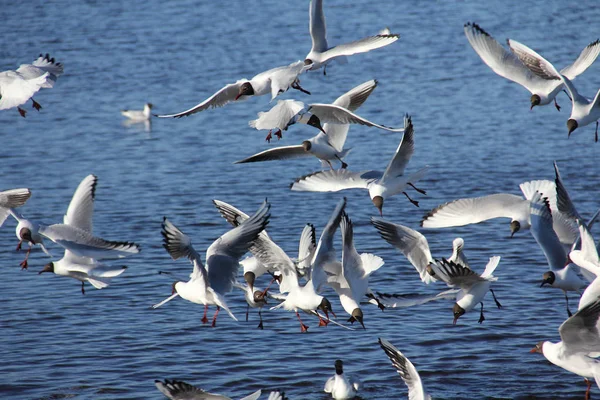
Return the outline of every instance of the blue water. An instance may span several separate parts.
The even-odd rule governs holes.
[[[169,295],[171,280],[157,274],[162,269],[186,276],[192,267],[184,260],[173,262],[161,246],[160,223],[164,214],[191,236],[197,249],[203,251],[229,227],[210,202],[217,197],[251,213],[266,196],[273,205],[269,234],[293,255],[303,224],[312,222],[320,233],[339,198],[347,195],[358,251],[379,254],[387,263],[371,277],[371,288],[391,293],[436,294],[443,286],[424,286],[406,259],[380,238],[368,220],[377,213],[365,192],[301,193],[287,189],[294,178],[319,169],[317,160],[238,165],[232,162],[272,146],[295,144],[316,133],[308,127],[293,126],[279,143],[264,143],[264,133],[248,128],[247,122],[270,106],[267,96],[176,120],[153,120],[152,130],[123,125],[119,109],[141,109],[144,102],[152,102],[157,113],[178,112],[193,106],[229,82],[303,58],[310,48],[307,2],[256,1],[236,2],[183,1],[175,3],[152,0],[117,4],[92,0],[84,2],[13,2],[0,8],[0,70],[12,69],[47,51],[66,67],[53,90],[43,90],[34,97],[43,107],[40,113],[31,109],[23,120],[14,109],[0,112],[1,189],[28,186],[34,195],[21,211],[34,221],[59,222],[79,181],[90,172],[99,177],[94,228],[97,235],[116,240],[136,240],[144,251],[126,260],[129,269],[105,290],[88,289],[83,297],[77,281],[38,272],[49,259],[37,249],[32,253],[29,272],[20,270],[12,219],[0,229],[1,292],[0,333],[0,397],[15,399],[161,399],[153,380],[175,377],[237,399],[258,389],[282,388],[294,399],[327,399],[322,389],[336,358],[344,359],[347,372],[363,380],[362,399],[406,399],[406,389],[377,343],[378,336],[390,340],[414,362],[428,391],[438,399],[581,399],[586,388],[581,379],[528,352],[539,340],[559,340],[557,329],[566,316],[562,291],[538,288],[547,262],[531,235],[525,231],[508,241],[508,221],[497,220],[474,226],[425,232],[435,257],[449,256],[453,237],[463,236],[472,266],[480,272],[491,255],[503,256],[493,286],[504,308],[500,310],[486,297],[486,321],[479,326],[477,311],[466,314],[452,327],[452,301],[435,302],[411,308],[384,311],[364,305],[366,330],[349,331],[333,326],[319,329],[311,319],[309,334],[301,334],[293,313],[264,311],[265,330],[256,330],[257,314],[244,321],[245,301],[238,291],[227,298],[240,323],[222,314],[215,329],[200,324],[203,307],[178,299],[155,311],[149,307]],[[332,65],[325,77],[319,72],[302,75],[302,85],[314,94],[310,97],[292,91],[281,97],[326,103],[362,82],[375,78],[381,83],[359,113],[385,125],[400,125],[404,112],[414,116],[416,150],[408,171],[430,164],[431,172],[421,183],[428,196],[414,194],[422,208],[416,209],[401,195],[386,201],[385,218],[416,228],[424,212],[454,198],[501,192],[518,193],[519,182],[553,178],[552,161],[557,160],[570,193],[581,214],[590,216],[598,206],[599,145],[593,142],[593,125],[580,129],[567,139],[568,97],[560,94],[561,113],[549,106],[529,111],[529,92],[495,75],[472,50],[463,34],[463,23],[474,20],[502,42],[507,36],[528,44],[561,68],[573,61],[584,46],[598,37],[598,9],[594,1],[565,2],[419,2],[326,0],[325,6],[330,44],[375,34],[387,25],[402,38],[390,47],[350,58],[348,65]],[[353,170],[384,168],[401,136],[361,127],[351,127],[347,144],[355,149],[346,160]],[[598,62],[575,82],[582,93],[592,98],[600,85]],[[341,321],[345,320],[339,301],[329,293]],[[60,258],[61,249],[51,243],[51,251]]]

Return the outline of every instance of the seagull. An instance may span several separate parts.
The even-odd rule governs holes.
[[[402,252],[415,268],[419,274],[422,281],[427,284],[438,280],[427,272],[427,266],[436,262],[431,254],[427,239],[420,233],[405,226],[386,221],[379,218],[371,217],[371,222],[378,231],[382,238]],[[461,237],[453,240],[453,252],[448,261],[457,263],[464,266],[468,267],[468,262],[466,257],[463,252],[464,248],[464,241]]]
[[[554,181],[544,180],[535,180],[519,184],[524,197],[506,193],[494,194],[480,197],[459,199],[439,205],[427,213],[421,221],[421,226],[425,228],[440,228],[469,225],[497,218],[511,218],[510,227],[511,237],[520,230],[530,228],[530,200],[536,190],[548,198],[553,215],[553,227],[563,245],[569,249],[577,239],[577,230],[575,222],[558,211],[556,197],[556,187]]]
[[[52,88],[57,79],[63,72],[63,65],[60,63],[56,63],[54,58],[50,58],[49,54],[41,55],[31,64],[21,64],[17,70],[11,70],[0,72],[0,110],[8,109],[16,107],[22,117],[26,117],[26,111],[19,107],[31,99],[33,108],[39,110],[43,107],[33,99],[33,95],[38,92],[41,88]]]
[[[583,273],[584,270],[592,274],[594,278],[581,296],[578,307],[579,310],[594,301],[600,294],[600,270],[600,258],[598,254],[598,249],[591,234],[585,225],[579,221],[579,228],[581,240],[581,248],[577,250],[572,250],[569,254],[569,259],[575,264],[581,268]]]
[[[254,76],[251,80],[241,79],[234,83],[228,84],[210,97],[197,105],[185,111],[176,114],[160,115],[156,117],[165,118],[178,118],[191,115],[195,113],[203,111],[207,109],[221,107],[230,102],[247,99],[250,96],[262,96],[270,93],[272,100],[280,94],[291,88],[310,94],[311,93],[299,86],[299,75],[306,71],[309,67],[300,60],[287,66],[283,66],[271,69]]]
[[[400,36],[399,34],[380,34],[352,42],[343,44],[333,47],[329,47],[327,41],[325,17],[323,11],[323,0],[311,0],[309,8],[310,23],[309,28],[312,41],[311,51],[307,55],[304,62],[309,65],[311,70],[317,70],[332,60],[355,54],[367,52],[382,47],[386,46],[398,40]],[[324,74],[326,73],[324,67]]]
[[[521,85],[531,92],[531,109],[536,106],[546,105],[554,101],[555,108],[559,111],[561,107],[557,104],[556,99],[557,94],[565,89],[565,85],[561,82],[556,80],[547,80],[537,75],[529,69],[527,65],[520,60],[517,53],[513,54],[507,50],[491,36],[478,25],[474,23],[468,23],[463,26],[466,37],[475,51],[490,68],[499,75]],[[573,64],[563,69],[561,73],[570,79],[574,79],[592,65],[600,52],[600,40],[596,40],[585,47]],[[514,51],[512,44],[516,42],[508,39],[509,48]]]
[[[150,110],[153,108],[153,104],[149,103],[145,103],[143,110],[121,110],[121,114],[128,119],[133,122],[140,122],[149,121],[152,115]]]
[[[361,383],[357,380],[353,379],[349,376],[344,375],[343,368],[343,361],[339,359],[335,361],[335,375],[328,379],[325,384],[324,391],[331,394],[332,398],[337,400],[352,399],[356,396],[356,393],[359,389]]]
[[[10,209],[18,208],[24,205],[31,196],[31,191],[27,188],[19,188],[17,189],[13,189],[2,191],[0,191],[0,227],[1,227],[10,214]]]
[[[333,288],[339,296],[341,305],[350,316],[348,322],[354,323],[356,320],[366,329],[363,320],[363,312],[359,305],[361,300],[369,291],[369,276],[383,265],[384,261],[379,257],[368,253],[363,253],[359,255],[354,246],[353,237],[353,227],[352,222],[346,213],[342,212],[340,227],[342,238],[342,263],[334,263],[329,267],[324,269],[328,275],[327,280],[327,284]]]
[[[177,281],[172,284],[172,295],[152,307],[157,308],[174,298],[179,296],[193,303],[205,305],[203,323],[209,322],[206,316],[209,305],[216,305],[217,308],[212,320],[212,327],[216,327],[216,319],[221,307],[236,321],[238,320],[229,309],[224,298],[225,294],[231,291],[239,266],[239,261],[269,222],[270,214],[269,215],[270,205],[266,200],[255,214],[237,227],[229,231],[213,242],[206,252],[206,268],[202,263],[200,256],[193,247],[190,238],[164,217],[161,232],[164,239],[163,246],[174,260],[186,256],[194,266],[188,282]]]
[[[530,208],[531,231],[532,235],[544,253],[551,270],[543,273],[543,280],[540,286],[541,287],[547,284],[552,287],[561,289],[565,296],[568,315],[572,315],[569,309],[567,292],[572,291],[579,292],[588,285],[588,282],[580,278],[578,274],[579,270],[576,265],[568,262],[567,254],[553,229],[553,219],[548,202],[543,198],[537,191],[531,199]]]
[[[201,389],[183,381],[166,379],[163,381],[159,380],[155,380],[155,384],[159,391],[171,400],[233,400],[228,397],[207,392]],[[263,391],[259,390],[241,399],[242,400],[257,400]]]
[[[394,128],[374,123],[358,115],[341,105],[331,104],[315,103],[307,105],[300,101],[289,99],[287,100],[279,100],[276,105],[266,112],[258,112],[258,119],[249,121],[249,126],[261,130],[269,130],[266,140],[270,142],[272,138],[271,131],[275,129],[274,135],[281,139],[283,131],[287,130],[293,124],[300,123],[312,126],[318,129],[326,136],[327,132],[322,125],[323,123],[343,125],[356,124],[369,127],[373,127],[392,132],[403,132],[405,128]]]
[[[253,284],[243,285],[236,282],[235,281],[234,286],[244,291],[245,299],[247,303],[246,322],[248,321],[249,315],[249,311],[250,307],[254,308],[258,308],[258,312],[260,320],[258,327],[260,329],[264,329],[261,310],[266,304],[267,306],[266,291],[258,290],[257,291]]]
[[[598,142],[598,121],[600,118],[600,88],[593,100],[591,100],[579,94],[571,80],[575,78],[564,71],[558,72],[553,65],[540,55],[528,47],[516,41],[509,40],[509,45],[511,49],[530,70],[538,76],[550,83],[557,85],[565,84],[564,85],[572,101],[572,109],[571,114],[567,122],[568,136],[576,129],[590,124],[596,121],[595,141]],[[593,43],[596,48],[600,48],[600,40]],[[599,50],[595,49],[596,57]]]
[[[402,379],[408,388],[408,399],[413,400],[431,400],[431,396],[426,392],[418,372],[408,358],[389,342],[385,339],[379,338],[378,340],[379,344],[386,354]]]
[[[20,251],[22,247],[23,242],[27,242],[29,246],[25,256],[25,259],[20,263],[21,269],[28,269],[28,258],[34,245],[39,245],[46,255],[52,257],[51,253],[46,248],[43,241],[43,236],[39,233],[40,226],[37,222],[27,219],[13,209],[9,209],[9,212],[17,222],[17,225],[15,231],[16,235],[19,240],[15,251]]]
[[[492,282],[498,279],[492,275],[500,260],[499,256],[491,257],[483,273],[479,275],[466,266],[444,259],[428,265],[427,270],[428,273],[443,281],[451,287],[458,287],[461,289],[456,295],[456,302],[453,307],[454,318],[453,323],[455,325],[460,316],[473,309],[479,303],[481,303],[480,317],[478,321],[481,324],[485,319],[483,313],[483,299],[488,291],[490,291],[498,308],[502,307],[496,298],[494,293],[490,286]]]
[[[322,128],[324,132],[320,132],[315,136],[307,140],[303,141],[301,145],[286,146],[269,149],[234,163],[242,163],[268,161],[314,156],[322,161],[322,163],[326,163],[333,169],[331,162],[333,160],[338,160],[344,169],[348,165],[342,160],[351,149],[343,149],[349,128],[349,124],[337,124],[325,123]],[[359,108],[377,86],[377,80],[370,80],[352,89],[335,100],[333,105],[347,109],[352,112]]]
[[[587,378],[594,378],[600,388],[600,361],[592,357],[591,353],[597,353],[600,348],[599,322],[600,314],[600,298],[598,298],[579,310],[565,321],[558,329],[562,340],[557,343],[546,341],[539,342],[530,352],[543,354],[548,361],[568,371],[584,377],[587,387],[585,399],[589,399],[592,382]]]
[[[426,166],[410,176],[404,175],[404,170],[414,151],[413,127],[411,118],[407,115],[404,120],[404,135],[395,153],[384,172],[372,170],[357,172],[352,172],[347,169],[321,171],[298,178],[291,185],[292,191],[332,192],[355,188],[367,189],[373,203],[382,216],[384,200],[398,193],[403,193],[411,203],[418,207],[418,201],[411,199],[405,190],[406,186],[411,186],[420,193],[427,194],[424,190],[419,189],[413,185],[425,175],[430,167]]]

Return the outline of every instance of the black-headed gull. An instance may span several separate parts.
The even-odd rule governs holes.
[[[562,340],[556,343],[545,341],[540,342],[529,352],[543,354],[551,363],[585,378],[587,388],[585,399],[589,399],[592,382],[587,378],[593,378],[600,388],[600,361],[594,357],[600,349],[599,321],[600,317],[600,299],[596,298],[595,300],[576,312],[573,316],[569,317],[558,329]]]
[[[561,289],[564,293],[566,301],[568,316],[572,315],[569,309],[567,291],[573,291],[578,292],[587,286],[589,282],[582,279],[578,276],[579,268],[568,261],[567,254],[553,228],[553,217],[547,200],[537,191],[530,200],[530,216],[531,226],[530,230],[532,235],[544,253],[551,271],[545,272],[540,286],[548,285],[555,288]]]
[[[17,222],[15,233],[19,241],[16,248],[16,251],[20,251],[22,247],[23,242],[27,242],[29,246],[24,259],[20,264],[23,270],[28,268],[28,258],[34,245],[39,245],[47,255],[51,256],[50,252],[46,248],[43,241],[43,237],[39,232],[40,227],[41,225],[34,221],[25,218],[14,210],[9,209],[9,213],[14,217]]]
[[[193,265],[193,271],[188,282],[178,281],[173,283],[171,296],[159,303],[154,305],[153,308],[158,308],[178,295],[193,303],[205,305],[204,315],[202,319],[202,323],[208,323],[207,315],[208,305],[216,305],[217,309],[213,317],[212,326],[216,327],[216,319],[221,307],[236,321],[238,320],[229,309],[225,301],[225,294],[232,290],[239,267],[239,260],[249,249],[268,223],[270,216],[270,205],[266,200],[254,215],[236,227],[227,232],[213,242],[206,252],[206,268],[202,263],[201,258],[194,248],[189,237],[176,227],[165,217],[163,221],[161,233],[164,240],[163,246],[174,260],[183,257],[188,258]]]
[[[396,34],[383,33],[352,42],[339,45],[333,47],[329,47],[327,40],[325,17],[323,11],[323,0],[311,0],[309,7],[309,13],[310,19],[309,28],[312,41],[312,46],[310,51],[305,58],[305,63],[311,66],[310,70],[315,70],[320,68],[332,60],[338,58],[366,52],[389,45],[399,39],[400,35]]]
[[[291,185],[292,191],[332,192],[354,188],[367,189],[373,203],[382,216],[384,200],[398,193],[403,193],[413,205],[418,206],[418,201],[411,199],[405,190],[408,185],[421,193],[425,194],[424,190],[416,188],[414,184],[425,175],[429,168],[427,166],[408,176],[403,173],[414,151],[413,123],[407,114],[404,121],[404,135],[395,153],[384,172],[372,170],[359,172],[352,172],[346,169],[321,171],[298,178]]]
[[[511,49],[529,69],[540,77],[554,84],[564,84],[572,100],[572,109],[570,117],[567,121],[568,136],[576,129],[590,124],[596,121],[595,141],[598,142],[598,128],[600,116],[600,88],[593,99],[589,99],[579,94],[579,93],[571,81],[574,77],[570,77],[564,71],[558,72],[553,65],[535,51],[516,41],[509,40],[509,45]],[[600,41],[595,41],[595,48],[600,47]]]
[[[338,359],[334,362],[335,368],[335,375],[328,379],[325,384],[324,391],[331,394],[332,398],[338,400],[353,399],[356,395],[360,387],[360,381],[354,379],[350,376],[344,374],[343,367],[343,361]]]
[[[521,85],[531,92],[531,109],[536,106],[546,105],[554,101],[555,106],[560,112],[560,107],[556,101],[557,94],[566,88],[561,82],[543,79],[534,73],[514,54],[508,51],[478,25],[474,23],[468,23],[463,26],[465,34],[472,47],[486,64],[499,75]],[[595,60],[600,52],[600,41],[596,40],[588,45],[580,54],[574,63],[563,69],[561,73],[572,80],[585,71]],[[509,39],[509,46],[513,49],[510,45],[513,41]]]
[[[561,214],[557,207],[555,182],[547,180],[536,180],[522,183],[520,187],[524,197],[506,193],[494,194],[480,197],[459,199],[439,205],[427,213],[421,221],[421,226],[425,228],[442,228],[469,225],[497,218],[510,218],[510,225],[511,237],[520,230],[530,228],[530,199],[537,190],[549,199],[551,209],[554,214],[553,227],[563,245],[569,249],[576,240],[578,236],[575,222],[567,216]]]
[[[232,400],[231,398],[221,395],[215,394],[205,391],[186,382],[173,379],[173,380],[166,379],[163,381],[155,380],[155,384],[159,391],[171,400]],[[250,395],[239,400],[257,400],[260,396],[262,391],[258,390]]]
[[[149,103],[145,103],[143,110],[121,110],[121,114],[125,117],[132,122],[140,122],[149,121],[152,115],[150,110],[153,108],[153,104]]]
[[[371,222],[384,240],[402,252],[415,268],[419,274],[422,281],[426,284],[438,280],[427,272],[427,266],[437,261],[432,257],[427,239],[419,232],[405,226],[380,219],[381,218],[371,217]],[[468,267],[468,263],[463,251],[464,249],[464,241],[461,237],[453,240],[453,252],[448,260]]]
[[[361,300],[369,291],[369,279],[370,275],[381,267],[384,263],[383,259],[375,255],[368,253],[359,254],[354,246],[353,230],[353,226],[352,222],[346,213],[342,211],[342,217],[340,223],[340,228],[342,236],[342,263],[330,263],[325,269],[327,276],[327,284],[333,288],[339,296],[342,307],[350,316],[348,322],[354,323],[357,320],[366,330],[363,319],[363,312],[359,305]]]
[[[378,340],[380,345],[390,360],[400,376],[408,388],[408,400],[430,400],[431,397],[425,390],[419,374],[414,366],[409,359],[387,340],[380,338]]]
[[[249,285],[243,285],[235,281],[234,286],[244,291],[244,296],[247,303],[246,322],[248,321],[249,317],[249,308],[258,308],[258,312],[260,321],[257,328],[262,329],[264,328],[262,316],[262,308],[269,303],[267,303],[267,292],[262,290],[258,290],[254,285],[254,283],[247,282]]]
[[[344,169],[347,165],[342,159],[349,153],[350,149],[343,149],[349,128],[349,124],[339,124],[325,123],[322,128],[324,132],[320,132],[315,136],[307,140],[303,141],[301,145],[286,146],[269,149],[261,152],[235,163],[241,163],[256,162],[288,159],[313,156],[326,163],[333,169],[331,162],[333,160],[339,160]],[[339,106],[353,112],[360,107],[373,91],[377,85],[377,80],[370,80],[352,89],[335,100],[333,105]]]
[[[498,308],[502,307],[496,298],[494,293],[490,286],[492,282],[497,280],[493,273],[500,261],[500,256],[491,257],[483,273],[480,275],[471,270],[468,266],[464,266],[445,259],[432,263],[427,266],[427,272],[438,279],[444,281],[449,287],[459,287],[460,291],[456,295],[456,302],[453,307],[453,325],[463,315],[474,308],[479,303],[481,303],[480,319],[477,322],[482,323],[485,319],[483,313],[483,299],[489,290],[490,291]]]
[[[57,79],[63,72],[63,65],[57,62],[47,54],[45,56],[40,54],[39,58],[35,60],[32,64],[22,64],[16,71],[11,70],[0,72],[0,110],[8,109],[16,107],[23,118],[27,112],[19,107],[30,99],[32,100],[33,107],[39,111],[42,106],[31,97],[42,88],[52,88]]]
[[[276,105],[266,112],[259,112],[257,120],[250,120],[249,125],[259,130],[270,130],[265,140],[270,141],[272,138],[271,130],[276,130],[273,134],[279,138],[282,138],[282,132],[288,129],[292,125],[298,123],[306,124],[320,130],[323,134],[328,135],[323,126],[324,123],[341,125],[356,124],[369,127],[373,127],[392,132],[403,132],[405,128],[394,128],[372,122],[360,116],[343,106],[335,104],[312,103],[308,105],[300,101],[289,99],[287,100],[279,100]]]
[[[0,191],[0,228],[7,218],[10,213],[10,209],[18,208],[24,205],[31,196],[31,191],[27,188],[20,188],[16,189],[12,189],[4,191]]]
[[[242,79],[227,85],[218,91],[210,97],[197,105],[185,111],[179,113],[164,115],[157,115],[157,117],[164,118],[178,118],[186,116],[212,108],[222,107],[228,103],[247,99],[250,96],[259,96],[271,94],[271,99],[273,99],[290,88],[296,89],[308,94],[309,92],[300,87],[298,76],[307,70],[309,66],[305,65],[301,60],[286,66],[277,67],[261,73],[255,76],[251,79]]]

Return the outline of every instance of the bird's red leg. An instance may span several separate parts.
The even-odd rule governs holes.
[[[31,97],[32,103],[32,107],[39,111],[42,107],[39,103],[38,103],[32,98]]]
[[[278,129],[278,130],[274,132],[274,135],[278,137],[278,140],[282,139],[282,133],[281,129]]]
[[[218,314],[220,310],[220,308],[218,305],[215,313],[213,317],[212,324],[211,326],[214,327],[216,327],[216,319]]]
[[[319,318],[319,326],[327,326],[329,322],[328,320],[324,320],[320,315],[320,314],[317,313],[317,314]]]
[[[208,323],[207,314],[208,309],[208,305],[205,305],[204,314],[202,319],[201,320],[203,324],[204,324]]]
[[[22,271],[24,269],[27,269],[28,265],[28,258],[32,248],[31,245],[30,246],[27,252],[26,253],[25,259],[20,263],[20,266],[22,267]]]
[[[270,129],[269,132],[265,139],[269,144],[270,142],[270,141],[272,138],[272,133]]]
[[[21,239],[18,244],[16,248],[16,251],[20,251],[21,249],[23,240]]]
[[[304,325],[302,321],[301,320],[299,313],[296,310],[296,315],[300,323],[302,333],[307,332],[308,328],[308,326]]]
[[[587,385],[587,389],[585,395],[585,400],[590,400],[590,392],[592,384],[592,381],[591,381],[586,378],[584,378]]]

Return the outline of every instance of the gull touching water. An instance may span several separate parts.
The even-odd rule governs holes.
[[[286,146],[269,149],[242,160],[235,162],[240,163],[256,162],[287,159],[313,156],[328,164],[333,169],[331,162],[333,160],[337,160],[341,162],[343,169],[348,165],[342,160],[348,153],[351,149],[343,149],[349,128],[349,124],[339,124],[325,123],[322,127],[324,132],[320,132],[315,136],[307,140],[303,141],[301,145]],[[352,89],[335,100],[333,105],[339,106],[353,112],[362,105],[377,86],[377,80],[370,80]]]
[[[382,47],[386,46],[398,40],[400,35],[394,34],[384,33],[352,42],[331,47],[329,47],[327,40],[325,16],[323,10],[323,0],[310,0],[309,13],[310,19],[309,28],[312,41],[312,46],[310,51],[305,58],[305,63],[311,66],[310,69],[315,70],[320,68],[332,60],[341,58],[345,60],[345,56],[367,52]]]
[[[206,316],[209,305],[216,305],[217,309],[213,317],[212,326],[215,327],[217,315],[222,307],[236,322],[237,319],[226,304],[224,296],[232,290],[239,267],[239,260],[247,251],[269,222],[270,214],[270,204],[265,201],[256,213],[238,226],[230,230],[213,242],[206,252],[206,268],[202,263],[201,258],[194,248],[189,237],[176,227],[165,217],[163,221],[161,233],[164,239],[163,246],[174,260],[183,257],[188,258],[193,265],[193,271],[188,282],[177,281],[172,284],[172,295],[152,308],[157,308],[174,298],[179,296],[193,303],[205,305],[203,323],[209,322]]]
[[[574,77],[570,77],[565,71],[558,72],[553,65],[536,52],[521,43],[514,41],[509,41],[509,45],[513,51],[526,66],[533,72],[539,76],[555,84],[564,84],[572,100],[572,109],[571,114],[567,122],[568,136],[576,129],[590,124],[596,121],[595,141],[598,142],[598,128],[600,116],[600,88],[592,100],[580,95],[571,81]],[[600,47],[600,41],[594,42],[595,47]]]
[[[22,64],[16,71],[11,70],[0,72],[0,110],[8,109],[16,107],[22,117],[26,117],[26,111],[18,106],[25,104],[30,98],[32,101],[32,106],[39,111],[43,107],[31,97],[42,88],[52,88],[57,79],[63,72],[63,65],[57,62],[47,54],[45,56],[41,55],[31,64]]]
[[[251,96],[260,96],[270,94],[272,99],[291,88],[299,90],[310,95],[310,93],[299,86],[299,75],[306,71],[309,67],[300,60],[287,66],[277,67],[261,73],[255,76],[250,80],[246,79],[242,79],[227,85],[207,99],[193,107],[185,111],[179,113],[164,115],[157,115],[157,117],[164,118],[178,118],[191,115],[195,113],[203,111],[207,109],[221,107],[231,102],[245,100]]]
[[[521,85],[531,92],[531,109],[536,106],[546,105],[554,101],[555,106],[560,112],[560,107],[556,101],[556,97],[559,92],[565,89],[565,85],[559,80],[547,80],[535,74],[516,55],[508,51],[478,25],[474,23],[468,23],[464,25],[464,33],[472,47],[486,64],[499,75]],[[572,80],[585,71],[596,59],[600,51],[600,41],[596,40],[588,45],[580,54],[574,63],[564,68],[561,73]],[[512,44],[517,43],[509,39],[509,47],[514,51]]]
[[[210,393],[183,381],[166,379],[163,381],[155,380],[155,384],[159,391],[171,400],[232,400],[231,398],[221,395]],[[259,390],[239,400],[257,400],[261,394],[261,390]]]
[[[352,399],[355,397],[360,386],[360,382],[347,375],[344,374],[343,367],[343,361],[339,359],[335,361],[335,375],[327,380],[325,384],[324,391],[331,394],[332,398],[338,400]]]
[[[151,109],[153,108],[153,104],[149,103],[145,103],[143,110],[121,110],[121,114],[128,119],[133,122],[142,122],[150,120],[151,116]]]
[[[431,400],[431,397],[425,390],[419,374],[414,366],[407,357],[389,342],[385,339],[379,338],[378,340],[380,345],[390,360],[400,376],[408,388],[408,400]]]
[[[291,185],[291,190],[296,191],[327,192],[334,192],[346,189],[360,188],[368,190],[372,201],[382,216],[384,200],[398,193],[403,193],[413,205],[418,206],[418,201],[411,199],[405,190],[407,186],[411,186],[420,193],[425,194],[424,190],[416,188],[414,184],[425,175],[429,168],[427,166],[408,176],[403,173],[414,152],[414,131],[411,118],[407,115],[404,121],[404,135],[395,153],[384,172],[372,170],[357,172],[352,172],[346,169],[322,171],[314,173],[298,178]]]

